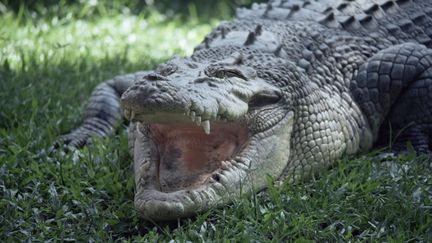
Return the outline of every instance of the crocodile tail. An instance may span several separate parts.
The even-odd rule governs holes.
[[[84,119],[81,125],[68,133],[61,136],[54,142],[54,147],[57,147],[63,144],[72,147],[80,147],[89,143],[93,137],[104,137],[110,134],[114,131],[116,126],[122,118],[122,111],[120,103],[120,97],[127,88],[132,85],[134,81],[145,75],[148,72],[139,72],[131,74],[117,76],[113,79],[100,83],[93,91],[85,109]]]

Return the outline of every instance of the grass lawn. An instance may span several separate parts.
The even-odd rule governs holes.
[[[72,153],[50,154],[47,150],[56,136],[70,130],[80,122],[86,101],[93,87],[101,81],[119,74],[152,68],[173,55],[188,55],[218,20],[197,20],[196,13],[186,20],[174,17],[169,18],[154,9],[146,9],[138,16],[123,5],[106,9],[95,1],[89,3],[78,6],[57,5],[47,16],[40,15],[43,10],[34,11],[24,8],[12,11],[0,2],[0,242],[41,241],[168,241],[172,239],[192,242],[228,239],[239,241],[296,241],[300,242],[321,241],[432,241],[432,168],[430,159],[409,154],[392,160],[383,161],[366,156],[340,161],[330,170],[321,172],[319,177],[308,182],[275,187],[269,182],[269,189],[256,195],[246,195],[232,204],[192,218],[166,224],[158,224],[138,219],[133,208],[134,183],[131,159],[127,149],[126,134],[123,128],[107,139],[98,139],[91,145]]]

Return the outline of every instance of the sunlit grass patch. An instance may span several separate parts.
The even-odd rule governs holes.
[[[60,124],[64,121],[76,123],[80,116],[79,111],[94,86],[101,81],[123,73],[134,71],[152,69],[159,63],[175,55],[186,55],[191,53],[194,46],[200,42],[204,34],[210,30],[212,24],[199,24],[194,21],[187,22],[173,21],[168,22],[163,15],[157,12],[149,12],[145,17],[122,13],[97,18],[73,19],[72,14],[60,19],[55,17],[41,18],[36,21],[17,21],[15,14],[9,12],[0,16],[0,20],[3,24],[0,30],[1,35],[0,42],[0,75],[5,81],[0,83],[1,106],[0,117],[2,126],[12,126],[13,121],[24,120],[31,121],[29,116],[34,113],[46,116],[47,114],[58,115]]]
[[[12,68],[22,67],[30,58],[34,58],[38,63],[59,62],[65,59],[74,60],[81,58],[92,59],[96,61],[108,58],[126,58],[130,62],[142,61],[144,55],[157,60],[165,59],[175,54],[180,55],[190,54],[194,46],[201,40],[203,35],[210,30],[211,24],[186,23],[182,22],[168,21],[160,14],[155,12],[145,16],[140,16],[120,14],[115,16],[102,17],[95,19],[72,19],[71,14],[60,20],[56,17],[39,20],[35,26],[31,21],[21,25],[14,20],[14,15],[10,13],[0,17],[0,21],[4,24],[1,30],[2,36],[0,40],[1,51],[0,62]],[[147,63],[143,63],[143,68],[148,68]]]

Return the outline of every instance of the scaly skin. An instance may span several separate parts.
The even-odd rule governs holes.
[[[393,148],[400,151],[409,140],[418,152],[429,152],[431,145],[429,140],[432,121],[430,92],[432,85],[432,2],[425,0],[390,0],[376,1],[356,0],[322,1],[288,0],[255,5],[250,9],[238,9],[235,21],[222,23],[209,34],[190,57],[174,58],[155,70],[117,77],[98,86],[88,104],[88,111],[83,125],[61,139],[67,143],[77,146],[83,145],[93,136],[103,136],[113,129],[116,120],[120,119],[120,97],[125,116],[130,121],[129,138],[130,149],[134,158],[136,187],[135,206],[141,217],[157,220],[167,220],[189,216],[216,206],[223,205],[244,192],[256,191],[265,187],[267,175],[284,180],[305,179],[330,165],[338,158],[370,149],[374,144],[389,140],[389,125],[394,134],[401,133]]]

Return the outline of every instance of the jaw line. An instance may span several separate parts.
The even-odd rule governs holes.
[[[250,143],[229,163],[224,165],[219,169],[200,186],[193,189],[185,189],[169,192],[164,192],[160,191],[157,184],[156,171],[157,163],[150,162],[150,158],[136,158],[137,154],[134,155],[136,189],[135,198],[135,207],[139,215],[146,219],[161,221],[170,220],[191,216],[209,209],[215,207],[225,204],[232,201],[242,193],[261,190],[265,188],[266,184],[266,174],[276,178],[281,174],[288,162],[289,152],[289,138],[291,134],[293,119],[293,112],[288,112],[286,116],[276,125],[270,129],[256,134],[250,137]],[[153,145],[149,138],[147,138],[137,129],[138,135],[135,141],[135,150],[140,149],[149,151]],[[280,147],[285,147],[286,153],[281,153]],[[271,167],[266,169],[266,163],[273,163]],[[280,153],[271,154],[276,149]],[[262,154],[266,149],[267,153]],[[144,148],[145,144],[149,147]]]

